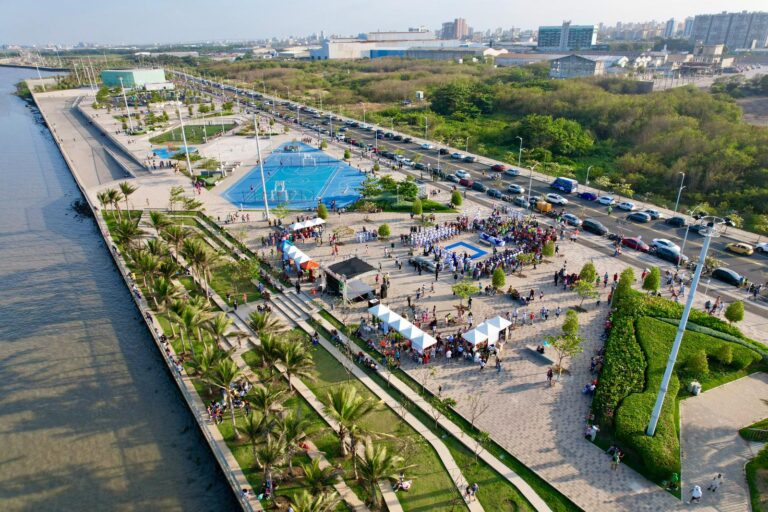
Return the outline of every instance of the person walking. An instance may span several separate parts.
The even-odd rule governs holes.
[[[497,374],[498,373],[500,373],[502,368],[501,361],[502,360],[498,357],[497,356],[495,366]]]
[[[620,464],[623,457],[623,454],[619,449],[615,450],[612,456],[611,466],[611,470],[614,471],[618,470],[618,468]]]
[[[551,367],[549,368],[548,369],[546,375],[548,386],[552,386],[553,373],[553,369]]]
[[[702,491],[701,487],[698,485],[694,485],[694,486],[691,490],[691,496],[687,504],[691,504],[694,502],[699,503],[701,500],[703,494]]]
[[[712,480],[707,488],[707,490],[714,492],[718,490],[722,483],[722,474],[718,473]]]

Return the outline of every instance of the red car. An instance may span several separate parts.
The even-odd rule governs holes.
[[[505,166],[501,164],[496,164],[490,167],[491,172],[492,171],[499,172],[503,172],[506,170],[506,166]]]
[[[649,252],[650,248],[648,244],[644,243],[640,238],[636,237],[631,237],[629,238],[624,238],[621,243],[625,246],[642,252]]]
[[[465,187],[469,187],[468,188],[473,186],[474,182],[473,180],[465,178],[461,178],[463,179],[460,179],[459,184]]]

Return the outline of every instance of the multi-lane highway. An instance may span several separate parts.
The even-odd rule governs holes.
[[[481,182],[490,188],[496,188],[506,195],[509,184],[516,184],[525,188],[524,196],[528,197],[529,189],[533,197],[553,192],[549,185],[553,179],[537,175],[527,169],[520,169],[520,176],[511,176],[490,170],[491,165],[499,163],[476,155],[477,162],[458,161],[449,156],[455,152],[467,155],[464,151],[416,138],[409,142],[397,141],[392,138],[375,138],[375,131],[367,129],[345,125],[343,121],[358,121],[332,114],[319,115],[301,111],[298,119],[302,125],[316,125],[315,131],[306,126],[296,127],[308,132],[329,131],[332,124],[334,135],[342,126],[346,131],[347,138],[377,147],[378,151],[399,151],[404,157],[413,159],[418,154],[420,163],[433,169],[440,167],[446,175],[462,169],[469,173],[472,180]],[[648,243],[655,238],[666,238],[682,246],[686,235],[686,228],[671,227],[660,220],[642,224],[625,220],[628,213],[615,208],[609,215],[607,207],[572,194],[566,196],[569,203],[562,208],[582,219],[593,218],[604,224],[610,231],[627,237],[636,236]],[[751,282],[768,283],[768,256],[756,253],[751,256],[736,255],[725,250],[726,243],[740,240],[727,231],[711,242],[709,254],[722,261],[723,266],[734,270],[745,277]],[[242,102],[297,125],[297,104],[280,99],[250,92],[188,76],[187,81],[192,80],[209,93],[230,97],[239,95]],[[704,238],[690,230],[684,245],[684,253],[692,260],[696,261]],[[466,196],[487,205],[512,205],[507,202],[492,198],[485,193],[467,189]],[[429,180],[429,173],[405,167],[402,170],[417,177],[422,175]],[[441,187],[449,189],[458,185],[444,180]],[[375,127],[402,137],[411,137],[382,127]],[[589,190],[599,195],[607,194],[600,191],[582,186],[579,191]],[[448,148],[448,155],[438,155],[438,148]],[[382,164],[395,165],[394,161],[381,158]],[[420,146],[426,142],[433,145],[433,149],[424,149]],[[656,207],[633,201],[640,207]],[[611,244],[606,238],[604,244],[607,249]],[[356,152],[361,150],[345,144]],[[660,264],[669,264],[660,260]],[[614,196],[619,201],[624,199]]]

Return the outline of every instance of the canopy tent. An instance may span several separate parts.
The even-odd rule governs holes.
[[[325,224],[324,220],[320,218],[316,218],[298,222],[294,223],[289,226],[290,231],[294,231],[306,228],[313,227],[320,225]]]
[[[499,330],[492,326],[487,323],[489,322],[484,322],[477,326],[476,331],[481,334],[486,336],[489,343],[492,344],[497,342],[499,338]]]
[[[379,315],[373,315],[378,317],[382,322],[389,324],[397,319],[401,319],[401,317],[391,310],[387,309],[387,311],[382,313]]]
[[[485,322],[489,325],[500,331],[501,331],[512,325],[510,321],[501,316],[497,316]]]
[[[398,330],[398,331],[404,338],[411,339],[421,333],[423,332],[418,328],[412,324],[405,327]]]
[[[432,336],[422,332],[421,334],[411,339],[411,345],[413,349],[420,353],[423,353],[425,349],[430,347],[436,344],[437,340]]]
[[[389,326],[399,332],[403,329],[407,327],[412,325],[410,322],[399,316],[390,322],[388,322]]]
[[[305,270],[311,270],[319,268],[319,264],[315,261],[313,260],[309,260],[301,263],[301,268]]]
[[[378,304],[368,309],[368,312],[372,315],[379,317],[383,314],[391,311],[387,306],[380,304]]]
[[[474,345],[473,346],[488,340],[488,335],[480,332],[476,329],[472,329],[462,334],[462,337],[471,344]]]

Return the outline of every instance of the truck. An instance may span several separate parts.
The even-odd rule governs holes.
[[[575,192],[578,188],[578,182],[574,179],[562,177],[558,177],[551,183],[550,188],[561,191],[562,192],[568,194]]]

